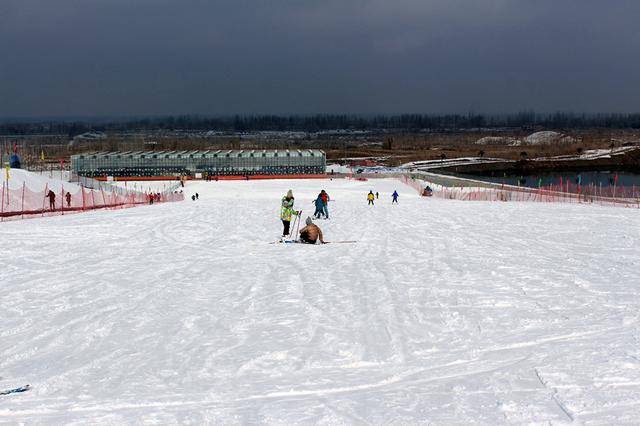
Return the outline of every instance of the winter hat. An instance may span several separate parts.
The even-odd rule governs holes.
[[[294,198],[293,195],[291,188],[287,193],[287,198]]]
[[[313,224],[312,219],[308,216],[306,219],[305,223],[307,224],[305,225],[309,225]]]

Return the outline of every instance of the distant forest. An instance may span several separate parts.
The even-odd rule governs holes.
[[[340,129],[378,131],[388,130],[413,132],[420,131],[460,131],[476,129],[527,128],[541,127],[551,129],[589,129],[593,128],[616,129],[640,129],[640,114],[572,114],[568,113],[540,114],[531,111],[508,115],[457,114],[443,115],[409,114],[384,116],[332,115],[297,116],[257,115],[250,115],[222,117],[208,117],[195,115],[126,119],[30,120],[10,120],[0,121],[0,135],[54,134],[72,136],[91,131],[113,132],[192,131],[251,132],[256,131],[289,131],[314,132]]]

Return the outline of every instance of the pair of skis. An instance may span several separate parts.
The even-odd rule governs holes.
[[[323,245],[321,244],[317,244],[305,243],[299,240],[281,240],[273,242],[269,243],[271,244],[297,244],[316,245]],[[349,240],[346,240],[342,241],[334,241],[326,242],[323,244],[353,244],[357,242],[355,241]]]
[[[4,390],[0,391],[0,396],[24,392],[30,389],[31,388],[29,384],[27,384],[27,385],[11,389]]]

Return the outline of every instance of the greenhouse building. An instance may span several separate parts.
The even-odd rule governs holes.
[[[299,149],[301,150],[219,150],[197,151],[168,151],[106,152],[88,153],[71,156],[71,167],[74,174],[78,176],[102,178],[107,177],[128,177],[151,178],[186,176],[197,178],[208,178],[214,176],[246,176],[301,175],[324,175],[326,171],[326,154],[320,150]]]

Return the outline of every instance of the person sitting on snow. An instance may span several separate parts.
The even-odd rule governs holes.
[[[325,241],[323,239],[323,235],[321,230],[318,226],[313,223],[311,218],[307,216],[306,222],[306,226],[300,230],[300,241],[304,243],[315,244],[319,240],[321,244],[325,244]]]

